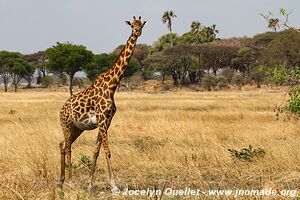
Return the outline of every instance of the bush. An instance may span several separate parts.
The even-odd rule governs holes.
[[[247,161],[251,162],[258,158],[263,158],[265,155],[265,150],[261,148],[254,149],[250,144],[248,148],[244,148],[238,151],[239,150],[232,149],[228,149],[229,153],[229,155],[233,158],[237,159],[238,160]]]
[[[205,89],[209,91],[213,90],[220,89],[220,90],[229,88],[229,86],[228,82],[226,78],[222,76],[216,76],[208,74],[202,78],[201,83]]]
[[[226,68],[225,68],[221,71],[220,75],[223,76],[227,81],[229,85],[232,81],[232,79],[234,75],[234,69],[232,69],[228,67]]]
[[[74,78],[73,79],[73,86],[78,86],[79,88],[83,88],[84,86],[84,82],[83,78],[76,77]]]
[[[236,75],[235,73],[232,79],[232,83],[239,87],[239,90],[244,84],[244,78],[240,73],[236,73]]]
[[[41,79],[41,83],[42,87],[48,88],[49,87],[61,87],[65,85],[66,85],[67,79],[65,75],[60,75],[58,76],[50,76],[42,77]]]
[[[213,75],[208,74],[206,75],[202,78],[201,83],[206,90],[210,91],[216,88],[216,87],[218,83],[218,79],[217,77]]]
[[[223,90],[224,89],[228,89],[229,88],[229,84],[228,80],[224,77],[223,76],[219,76],[217,79],[217,85],[218,89]]]
[[[52,76],[45,76],[47,77],[42,77],[41,79],[41,83],[42,87],[48,88],[49,87],[56,85],[56,77]]]
[[[296,116],[300,117],[300,87],[298,86],[295,87],[289,92],[290,98],[287,102],[286,106],[285,104],[284,110],[286,110],[286,111],[296,115]]]

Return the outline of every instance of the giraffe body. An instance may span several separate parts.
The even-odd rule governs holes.
[[[127,22],[132,28],[132,32],[126,44],[112,67],[105,72],[99,75],[91,86],[83,91],[70,97],[61,108],[60,113],[60,120],[65,139],[60,143],[61,159],[61,173],[59,185],[62,187],[65,179],[65,157],[67,154],[67,160],[68,166],[71,166],[71,145],[81,134],[84,130],[92,130],[98,128],[99,132],[97,138],[95,151],[94,151],[88,188],[90,192],[97,159],[98,158],[101,145],[103,145],[106,158],[110,182],[112,189],[112,191],[118,193],[119,190],[115,183],[111,168],[111,163],[110,159],[111,155],[108,143],[107,131],[110,125],[112,119],[116,111],[116,108],[114,100],[114,93],[124,73],[127,68],[135,47],[137,39],[141,34],[143,28],[146,22],[141,22],[141,18],[137,19],[134,18],[133,23]],[[70,179],[72,175],[72,167],[68,167]]]

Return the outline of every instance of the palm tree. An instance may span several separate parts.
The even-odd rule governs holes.
[[[162,17],[162,22],[165,24],[167,24],[167,28],[169,29],[170,33],[171,40],[170,40],[171,42],[171,46],[173,46],[173,42],[172,29],[172,18],[173,18],[177,17],[173,11],[165,11]]]
[[[193,21],[190,27],[191,27],[191,31],[189,31],[193,34],[198,34],[202,31],[203,27],[201,23],[198,21]]]
[[[203,30],[205,33],[207,42],[211,42],[216,39],[216,36],[219,32],[220,31],[216,29],[216,25],[215,24],[209,27],[210,26],[208,26],[203,29]]]

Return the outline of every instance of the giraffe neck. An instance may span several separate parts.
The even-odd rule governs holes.
[[[108,87],[114,91],[120,82],[129,64],[131,58],[133,54],[136,44],[138,36],[137,36],[132,33],[128,39],[127,42],[122,50],[119,55],[115,62],[112,66],[105,74],[105,76],[109,76],[111,78],[107,81],[108,83]]]

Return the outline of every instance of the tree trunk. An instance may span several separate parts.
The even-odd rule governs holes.
[[[174,86],[178,86],[178,76],[176,72],[173,72],[172,75]]]
[[[14,87],[14,92],[17,92],[17,84],[15,82]]]
[[[162,70],[162,84],[164,84],[166,74],[165,70]]]
[[[216,77],[217,73],[217,68],[214,68],[213,66],[213,73]]]
[[[4,84],[4,88],[5,92],[8,92],[8,83],[7,78],[3,77]]]
[[[31,81],[28,81],[27,88],[32,88],[32,86]]]
[[[72,88],[73,82],[74,74],[70,74],[69,76],[70,80],[69,87],[70,96],[74,95],[73,94]]]
[[[171,47],[173,47],[173,38],[172,31],[172,27],[170,25],[170,33],[171,41],[170,39]]]

